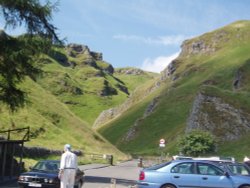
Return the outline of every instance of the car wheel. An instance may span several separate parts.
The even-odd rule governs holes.
[[[175,186],[168,184],[161,187],[162,188],[177,188]]]

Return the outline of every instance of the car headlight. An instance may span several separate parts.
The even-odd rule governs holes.
[[[18,181],[24,181],[24,176],[19,176]]]
[[[49,183],[54,183],[56,181],[53,179],[49,179]]]
[[[21,181],[29,181],[29,177],[25,176],[19,176],[18,180]]]
[[[45,178],[44,181],[46,183],[50,183],[51,184],[56,182],[56,180],[54,179],[49,178]]]

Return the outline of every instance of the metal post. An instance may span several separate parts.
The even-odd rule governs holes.
[[[21,173],[22,167],[23,151],[23,147],[24,143],[22,141],[21,146],[20,159],[19,163],[18,167],[19,165],[19,170],[18,175]]]
[[[113,155],[110,155],[110,165],[113,165]]]
[[[111,186],[112,188],[116,188],[116,179],[112,178],[111,181]]]
[[[3,159],[3,145],[5,144],[0,144],[0,161],[4,160]],[[3,172],[2,174],[3,170],[3,166],[4,167],[2,163],[1,166],[2,164],[0,171],[0,180],[2,180],[3,176]]]
[[[14,160],[15,162],[14,155],[15,149],[15,145],[13,142],[12,147],[11,160],[11,165],[10,174],[10,178],[14,177],[13,176],[14,166]]]
[[[2,169],[2,175],[4,178],[5,174],[6,161],[7,149],[7,144],[3,144],[4,148],[3,157],[3,159],[2,166],[3,164]]]

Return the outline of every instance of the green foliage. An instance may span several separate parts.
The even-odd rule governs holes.
[[[181,138],[180,139],[178,145],[179,151],[185,155],[192,156],[196,156],[205,155],[211,153],[213,153],[215,150],[215,141],[211,133],[204,131],[197,130],[193,130],[193,131],[189,133]]]
[[[46,40],[42,40],[41,38],[37,37],[31,40],[25,36],[21,36],[17,38],[13,38],[8,36],[4,37],[0,37],[1,46],[0,47],[0,100],[7,104],[11,110],[11,111],[15,111],[18,107],[23,107],[25,100],[25,92],[17,85],[24,80],[25,76],[29,76],[31,78],[35,80],[36,76],[41,72],[40,68],[37,65],[34,60],[37,58],[40,52],[44,51],[46,44]]]
[[[37,0],[0,0],[0,5],[3,16],[6,22],[5,28],[6,27],[12,27],[13,29],[24,24],[27,28],[27,32],[32,35],[38,35],[45,38],[49,38],[56,42],[60,42],[60,41],[56,33],[55,34],[56,27],[52,24],[50,22],[52,18],[52,11],[57,9],[57,3],[53,4],[52,5],[49,1],[44,5],[43,5]]]
[[[38,57],[39,53],[46,53],[51,45],[51,41],[61,43],[61,42],[55,32],[56,28],[50,23],[52,11],[56,6],[48,2],[44,5],[42,5],[36,0],[0,0],[0,10],[5,20],[5,27],[12,27],[13,29],[24,24],[27,28],[28,35],[25,35],[17,38],[13,38],[1,31],[0,32],[0,100],[8,106],[11,111],[14,111],[23,106],[26,101],[25,92],[17,85],[22,82],[25,76],[29,76],[34,79],[36,75],[41,71],[36,65],[34,60]]]

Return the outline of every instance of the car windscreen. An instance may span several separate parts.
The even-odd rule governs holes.
[[[37,163],[32,169],[32,170],[47,171],[53,172],[57,172],[59,168],[59,162],[57,161],[41,161]]]

